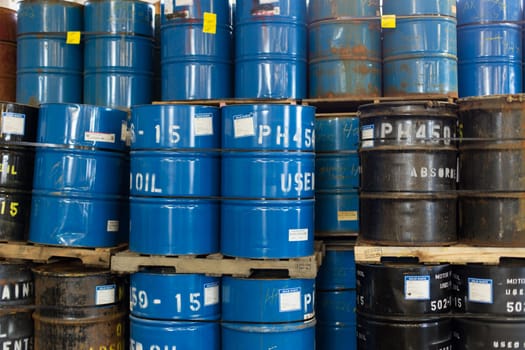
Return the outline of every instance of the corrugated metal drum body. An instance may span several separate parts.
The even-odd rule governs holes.
[[[153,79],[153,57],[154,21],[153,17],[154,9],[152,5],[145,2],[130,0],[123,1],[107,0],[99,1],[95,0],[86,3],[85,14],[85,30],[87,34],[85,39],[84,64],[84,103],[119,108],[129,108],[134,105],[150,103],[152,99],[150,87]]]
[[[130,250],[143,253],[168,255],[187,254],[207,254],[219,252],[219,202],[217,198],[220,192],[220,133],[219,109],[215,107],[184,105],[154,105],[135,107],[132,111],[131,130],[132,136],[131,145]],[[157,218],[154,223],[150,222],[153,214]],[[154,233],[156,240],[149,239]]]
[[[472,318],[458,318],[454,319],[453,328],[454,329],[453,336],[454,336],[453,343],[454,349],[463,350],[502,349],[524,349],[525,337],[523,331],[525,320],[524,318],[492,317],[488,319]]]
[[[458,96],[457,76],[456,19],[456,6],[455,1],[449,0],[439,3],[434,2],[424,5],[427,1],[408,2],[399,2],[395,0],[385,0],[382,13],[398,15],[395,29],[384,29],[383,50],[383,87],[385,96],[428,95],[439,95]]]
[[[161,24],[161,56],[162,100],[218,99],[232,97],[233,93],[233,82],[232,51],[233,45],[230,6],[227,0],[214,0],[208,1],[196,0],[183,2],[171,0],[164,3]],[[216,15],[214,33],[204,31],[207,19],[208,13]]]
[[[311,0],[309,4],[309,72],[310,76],[309,93],[310,98],[322,97],[381,96],[381,33],[379,21],[373,18],[379,14],[379,1],[365,1],[361,0],[343,1]]]
[[[125,291],[125,283],[123,278],[111,274],[109,270],[97,268],[88,268],[79,264],[55,264],[38,267],[33,269],[35,276],[35,302],[37,309],[33,316],[35,323],[35,349],[54,349],[58,346],[62,349],[69,349],[83,347],[124,349],[126,334],[125,321],[127,317],[123,300]]]
[[[220,278],[194,274],[174,274],[173,270],[151,269],[132,274],[130,278],[131,288],[131,299],[130,310],[133,316],[143,318],[169,320],[202,321],[218,320],[220,316]]]
[[[473,6],[472,2],[465,0],[458,0],[458,44],[460,97],[518,93],[522,92],[522,51],[521,24],[523,9],[523,3],[519,0],[509,0],[501,2],[487,1],[481,1]]]
[[[459,101],[459,116],[462,127],[463,137],[459,147],[460,153],[459,163],[461,173],[460,190],[460,239],[465,242],[483,245],[523,245],[525,241],[523,237],[525,230],[522,218],[525,206],[525,184],[522,179],[525,174],[524,149],[521,141],[525,138],[524,120],[522,116],[524,101],[524,95],[507,95],[505,96],[479,97],[466,98]]]
[[[356,294],[355,290],[344,290],[340,291],[316,291],[316,316],[317,320],[316,331],[316,349],[322,349],[341,350],[345,349],[350,350],[356,349],[356,315],[355,311],[356,305]]]
[[[269,2],[254,2],[242,1],[236,4],[236,14],[234,27],[235,45],[235,98],[307,98],[307,34],[306,3],[301,0],[276,0]]]
[[[34,152],[33,147],[17,144],[21,142],[35,142],[38,119],[38,109],[25,105],[6,103],[0,103],[1,121],[0,143],[0,240],[7,241],[19,241],[26,240],[28,235],[31,204],[31,191],[33,184]]]
[[[65,33],[69,31],[83,31],[83,6],[71,2],[55,0],[51,1],[22,1],[18,10],[17,67],[16,102],[36,105],[43,103],[82,103],[82,74],[83,68],[82,45],[75,45],[67,44]]]
[[[223,124],[221,193],[223,198],[221,206],[221,251],[227,255],[254,258],[289,258],[313,254],[313,221],[315,181],[314,155],[314,108],[310,107],[290,105],[239,105],[222,107]]]
[[[329,191],[317,190],[315,201],[315,232],[316,236],[345,235],[356,235],[359,230],[359,212],[360,208],[359,199],[359,193],[357,190],[353,191],[337,190]]]
[[[361,201],[360,232],[362,240],[371,241],[381,244],[441,244],[454,242],[456,238],[456,218],[457,196],[456,192],[457,170],[457,148],[454,139],[456,133],[457,113],[454,105],[442,102],[420,101],[421,102],[384,103],[362,106],[359,111],[361,130]]]
[[[0,80],[0,101],[15,101],[16,95],[16,58],[17,48],[16,43],[17,19],[17,15],[16,11],[6,8],[0,8]]]
[[[325,256],[319,270],[316,280],[316,289],[320,291],[355,289],[356,287],[356,276],[355,257],[353,247],[352,245],[343,245],[339,244],[329,245],[327,241]]]
[[[33,320],[31,316],[32,311],[21,311],[15,312],[2,310],[0,313],[0,329],[2,332],[2,337],[0,340],[0,345],[2,348],[9,349],[32,350],[34,342],[33,333]]]
[[[125,112],[95,106],[68,104],[44,104],[40,110],[37,141],[43,144],[38,147],[36,153],[33,198],[31,217],[30,240],[39,243],[78,246],[106,247],[118,244],[127,230],[127,209],[124,200],[128,187],[126,173],[128,166],[125,143],[127,116]]]

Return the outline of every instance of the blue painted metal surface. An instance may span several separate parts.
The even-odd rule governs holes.
[[[381,73],[382,69],[381,46],[381,31],[379,19],[375,18],[338,18],[334,19],[325,19],[309,25],[309,98],[334,97],[370,97],[381,96]]]
[[[359,156],[357,151],[346,151],[348,152],[326,153],[317,153],[315,159],[315,166],[316,188],[320,191],[325,190],[346,189],[344,190],[359,189],[359,177],[360,173]]]
[[[222,152],[222,184],[221,188],[223,197],[234,198],[257,199],[267,198],[280,199],[313,198],[315,182],[315,157],[313,152]]]
[[[350,150],[357,150],[359,147],[359,137],[360,133],[359,128],[359,118],[354,114],[325,114],[327,115],[317,114],[315,122],[315,132],[316,144],[315,146],[316,152],[330,152]]]
[[[38,105],[42,103],[57,102],[78,103],[82,102],[82,78],[83,68],[82,45],[72,45],[66,44],[66,31],[83,31],[83,6],[68,1],[31,2],[23,1],[18,10],[17,43],[17,85],[16,98],[17,102],[32,105]]]
[[[316,191],[315,216],[315,232],[319,234],[350,233],[357,233],[359,230],[359,193],[355,190],[346,190],[324,191],[320,190]]]
[[[239,150],[253,150],[266,151],[270,150],[295,151],[313,151],[315,143],[315,107],[306,106],[275,104],[257,104],[253,105],[230,105],[222,108],[222,148],[228,150],[232,149]]]
[[[504,23],[495,23],[491,24],[467,25],[458,27],[459,82],[460,97],[518,93],[522,92],[522,42],[521,33],[522,29],[520,24]]]
[[[218,320],[220,316],[220,278],[207,276],[199,274],[176,274],[173,270],[160,268],[144,270],[130,275],[131,295],[130,311],[132,315],[143,318],[163,320]]]
[[[291,258],[312,255],[314,250],[313,242],[314,230],[314,199],[288,200],[225,200],[221,203],[221,252],[226,255],[250,258]]]
[[[144,349],[165,349],[170,350],[181,349],[204,350],[220,350],[220,325],[216,322],[188,322],[166,321],[152,320],[139,318],[132,315],[130,318],[130,348],[135,350]]]
[[[40,109],[37,139],[41,144],[36,150],[31,219],[29,238],[33,242],[58,245],[100,247],[113,246],[121,242],[127,234],[127,201],[123,200],[127,193],[128,184],[126,175],[128,166],[125,150],[123,127],[127,125],[127,114],[121,111],[87,105],[67,104],[43,104]]]
[[[316,349],[345,350],[353,350],[357,349],[357,334],[356,325],[336,324],[330,325],[317,323],[316,328]]]
[[[456,17],[457,9],[456,1],[459,3],[464,0],[391,0],[386,0],[383,5],[383,13],[387,15],[390,14],[397,14],[401,9],[404,15],[439,15]],[[469,1],[476,4],[475,7],[479,6],[480,0]]]
[[[145,2],[130,0],[123,1],[109,0],[87,2],[85,9],[85,31],[89,34],[85,34],[84,69],[84,103],[119,108],[129,108],[134,105],[151,103],[151,87],[153,76],[153,39],[154,33],[153,14],[154,10],[152,5]]]
[[[320,291],[329,291],[349,289],[356,289],[356,271],[354,249],[352,245],[326,245],[326,252],[316,280],[316,288]]]
[[[130,217],[129,246],[131,251],[147,254],[172,255],[195,254],[211,254],[219,251],[220,210],[219,200],[215,200],[184,198],[166,198],[130,196]],[[156,239],[151,239],[153,234]]]
[[[311,321],[279,324],[252,324],[222,323],[222,349],[235,350],[243,350],[247,349],[254,350],[279,349],[286,350],[315,350],[315,320],[309,320]]]
[[[194,1],[181,3],[174,0],[167,0],[163,7],[161,26],[161,58],[162,100],[182,100],[227,98],[233,96],[233,75],[232,59],[233,43],[229,0]],[[204,13],[212,13],[216,15],[215,33],[203,33]]]
[[[309,22],[311,23],[320,20],[339,17],[372,17],[379,16],[379,8],[380,0],[310,0],[308,7]]]
[[[461,25],[471,23],[502,22],[510,22],[515,21],[517,22],[522,20],[523,6],[523,2],[520,0],[500,0],[496,1],[464,0],[457,0],[457,10],[458,24]]]
[[[315,279],[295,279],[266,277],[250,278],[239,278],[224,276],[222,282],[222,322],[276,323],[301,321],[310,319],[314,317],[314,299]]]
[[[130,190],[130,250],[143,253],[170,255],[215,253],[219,251],[219,202],[216,198],[220,193],[220,128],[219,109],[214,107],[183,105],[152,105],[133,107],[130,127],[131,131]],[[156,240],[151,240],[152,235],[156,236]],[[151,217],[156,217],[155,221],[151,222]]]
[[[356,315],[355,311],[356,307],[356,289],[351,290],[329,291],[316,291],[316,316],[318,325],[346,325],[355,327],[356,323]]]
[[[385,0],[384,7],[393,9],[389,14],[395,14],[399,17],[395,29],[385,29],[383,33],[384,37],[383,44],[383,87],[385,96],[403,96],[415,94],[457,96],[458,91],[457,72],[456,23],[456,18],[439,14],[433,15],[409,15],[406,9],[399,7],[395,0]]]
[[[307,98],[307,47],[306,2],[301,0],[277,0],[272,2],[241,1],[237,3],[234,29],[235,43],[235,98]]]

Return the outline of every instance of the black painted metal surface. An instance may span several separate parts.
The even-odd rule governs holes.
[[[21,305],[31,305],[34,301],[34,288],[33,277],[30,266],[26,263],[11,261],[2,261],[0,264],[0,308],[4,310],[12,308],[16,308]]]
[[[476,350],[499,349],[525,349],[525,318],[515,318],[492,317],[488,318],[456,318],[453,323],[453,342],[454,350]]]
[[[7,350],[33,350],[33,321],[31,315],[33,310],[29,310],[10,311],[0,311],[0,348]]]

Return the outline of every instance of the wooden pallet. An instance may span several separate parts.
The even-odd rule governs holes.
[[[111,256],[117,252],[126,249],[127,245],[124,244],[117,247],[103,248],[83,248],[64,246],[49,246],[23,242],[10,242],[6,243],[0,243],[0,258],[9,259],[13,259],[28,260],[41,263],[47,263],[54,262],[62,258],[71,258],[80,260],[83,264],[110,268]]]
[[[198,99],[196,100],[184,100],[162,101],[154,101],[153,104],[156,105],[168,104],[173,105],[202,105],[209,106],[222,107],[227,105],[250,104],[280,104],[299,105],[303,104],[302,100],[298,99],[212,99],[208,100],[204,99]]]
[[[417,246],[413,247],[403,246],[382,246],[363,244],[358,242],[354,250],[356,262],[365,262],[378,263],[386,259],[395,258],[415,258],[421,263],[447,263],[460,264],[473,263],[498,264],[502,258],[525,258],[525,248],[503,247],[482,247],[458,244],[444,247],[426,246]]]
[[[314,254],[307,257],[288,259],[276,259],[260,260],[241,258],[236,258],[226,257],[220,254],[214,254],[203,257],[195,256],[174,256],[146,255],[135,253],[128,251],[124,251],[116,254],[112,257],[111,266],[112,271],[120,273],[133,273],[138,271],[144,267],[170,267],[175,268],[176,273],[190,273],[205,274],[214,276],[229,275],[240,277],[250,277],[254,271],[261,270],[283,270],[287,271],[290,278],[315,278],[322,259],[322,252],[318,251]]]

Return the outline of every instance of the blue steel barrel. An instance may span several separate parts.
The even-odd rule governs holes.
[[[234,29],[235,43],[235,98],[295,98],[299,99],[307,97],[307,33],[306,2],[302,0],[275,0],[271,1],[241,1],[236,4],[236,12]]]
[[[17,75],[16,102],[38,106],[42,103],[82,103],[83,60],[81,44],[67,44],[66,39],[66,33],[70,31],[83,31],[83,6],[72,2],[56,0],[46,1],[22,1],[18,10],[17,45]]]
[[[315,350],[315,333],[316,321],[313,319],[308,321],[292,323],[274,324],[254,324],[222,323],[222,349],[235,350],[243,350],[247,349],[254,350],[278,349],[287,350]]]
[[[315,236],[324,236],[345,235],[356,236],[359,230],[359,192],[356,190],[317,190],[315,196]]]
[[[314,317],[314,297],[315,279],[297,279],[275,278],[271,276],[259,276],[255,278],[239,278],[224,276],[222,282],[222,322],[229,322],[272,323],[291,322],[307,320]]]
[[[173,321],[144,319],[130,315],[130,349],[183,349],[206,350],[220,350],[220,327],[218,323],[214,322],[181,322]]]
[[[96,106],[69,104],[43,104],[40,109],[37,137],[39,144],[36,150],[31,219],[29,240],[38,243],[74,246],[100,247],[113,246],[121,242],[123,234],[127,232],[127,203],[125,199],[128,186],[126,172],[128,165],[126,152],[127,116],[125,112]]]
[[[309,98],[334,97],[356,97],[381,96],[381,31],[379,18],[375,17],[379,14],[379,1],[364,1],[360,0],[342,1],[314,0],[309,3]]]
[[[317,291],[316,296],[316,314],[317,318],[316,333],[316,349],[345,350],[353,350],[357,348],[356,339],[357,341],[357,325],[355,309],[356,307],[356,290],[346,290],[342,291]]]
[[[227,98],[233,96],[233,83],[232,50],[233,46],[230,7],[228,0],[213,0],[209,1],[195,0],[191,1],[167,0],[162,8],[161,29],[161,68],[162,100],[183,100]],[[214,18],[213,24],[208,27],[209,18]]]
[[[130,181],[130,250],[147,254],[177,255],[182,254],[206,254],[218,252],[219,228],[219,204],[220,148],[220,127],[219,110],[215,107],[184,105],[148,105],[133,107],[130,128],[131,132]],[[152,215],[156,217],[156,221],[151,222]],[[151,240],[152,235],[156,236],[156,240]]]
[[[522,27],[521,23],[523,11],[523,5],[521,0],[511,0],[502,2],[484,1],[473,2],[464,0],[459,0],[458,5],[458,45],[459,67],[459,97],[522,93],[522,60],[523,44],[521,36]]]
[[[134,105],[147,104],[152,102],[151,87],[153,79],[153,49],[154,31],[153,6],[145,2],[130,0],[121,1],[113,0],[95,0],[86,3],[84,21],[85,19],[84,84],[84,103],[119,108],[129,108]]]
[[[222,141],[221,192],[222,196],[221,213],[221,250],[223,254],[240,257],[257,258],[289,258],[313,254],[313,222],[315,175],[314,162],[314,107],[287,105],[261,105],[227,106],[222,108]],[[251,233],[248,238],[245,233],[248,229]]]
[[[169,320],[195,320],[205,321],[218,320],[220,316],[220,278],[196,274],[176,274],[173,270],[165,269],[148,269],[130,275],[131,295],[130,311],[132,315],[142,318]]]
[[[316,281],[316,289],[320,291],[327,291],[351,289],[356,289],[356,271],[354,250],[353,245],[345,244],[338,244],[328,245],[327,243],[325,256],[323,260],[323,263],[319,269],[318,275]]]
[[[449,0],[442,2],[415,0],[409,1],[385,0],[383,4],[383,13],[389,15],[397,15],[396,28],[383,30],[383,85],[384,95],[388,97],[412,95],[445,95],[454,97],[458,95],[456,32],[456,11],[455,0]],[[407,2],[413,6],[405,6]]]

